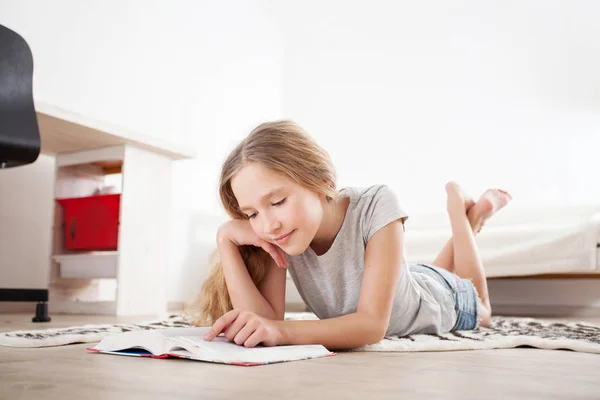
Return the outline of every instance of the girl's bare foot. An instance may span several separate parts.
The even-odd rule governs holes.
[[[490,217],[508,204],[513,197],[506,191],[499,189],[489,189],[481,195],[476,203],[456,182],[451,181],[446,184],[446,189],[448,196],[448,208],[452,207],[453,209],[460,208],[465,210],[470,224],[475,234],[479,233],[485,223]]]
[[[476,204],[476,203],[473,198],[464,191],[457,185],[460,192],[460,194],[464,200],[465,211],[468,215],[468,213]]]
[[[457,208],[467,212],[475,207],[476,203],[468,196],[456,182],[451,181],[446,184],[447,200],[447,208],[450,213],[450,211],[454,212]]]
[[[476,203],[473,198],[469,195],[455,182],[449,182],[446,184],[446,188],[447,194],[449,190],[454,194],[458,195],[461,200],[458,200],[459,204],[463,204],[465,213],[467,213],[474,207]]]
[[[477,202],[468,210],[468,218],[475,233],[479,233],[486,221],[488,219],[494,214],[504,207],[512,200],[512,196],[506,191],[499,189],[489,189],[482,194]]]

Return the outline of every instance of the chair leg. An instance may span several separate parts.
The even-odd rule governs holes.
[[[48,315],[48,306],[47,302],[43,301],[42,301],[37,304],[36,305],[36,313],[35,317],[32,318],[32,322],[49,322],[52,320],[51,319]]]

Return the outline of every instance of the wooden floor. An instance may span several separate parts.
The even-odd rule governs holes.
[[[418,353],[341,353],[333,357],[254,367],[239,367],[173,359],[147,359],[96,354],[85,351],[86,343],[66,346],[35,349],[0,347],[0,399],[152,399],[156,398],[185,399],[280,399],[284,397],[318,399],[452,399],[600,399],[600,355],[570,352],[533,349]],[[33,324],[29,314],[0,314],[0,331],[72,326],[90,323],[139,322],[154,318],[130,318],[54,315],[51,323]],[[600,319],[587,319],[591,322],[600,323]]]

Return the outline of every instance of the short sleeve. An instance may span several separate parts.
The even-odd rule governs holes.
[[[375,233],[390,223],[400,218],[404,222],[408,217],[407,213],[401,207],[395,193],[387,185],[377,185],[365,193],[365,201],[363,213],[363,221],[362,225],[363,239],[366,244]]]

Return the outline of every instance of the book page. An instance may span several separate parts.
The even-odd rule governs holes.
[[[208,350],[216,352],[232,352],[239,353],[249,349],[230,341],[222,335],[216,337],[210,341],[205,341],[203,338],[204,334],[198,336],[192,335],[170,337],[175,341],[189,345],[202,350]],[[193,353],[199,351],[192,348],[184,347]],[[263,346],[256,346],[259,348]]]
[[[169,328],[150,331],[137,331],[122,333],[105,337],[95,348],[99,350],[114,351],[123,350],[131,348],[145,348],[155,355],[170,354],[178,354],[187,358],[216,362],[224,362],[228,363],[237,362],[264,363],[295,360],[324,356],[333,354],[322,345],[291,345],[267,347],[261,345],[251,348],[228,341],[222,334],[211,341],[206,341],[202,338],[209,331],[211,327],[202,327],[198,328]]]
[[[178,344],[172,349],[174,353],[184,354],[183,352],[177,351],[177,347],[181,347],[187,350],[192,358],[200,359],[210,361],[239,362],[256,362],[260,363],[285,361],[324,356],[334,354],[321,345],[290,345],[267,347],[260,345],[250,348],[229,341],[222,334],[211,341],[205,341],[203,338],[210,328],[194,328],[198,330],[194,332],[188,331],[184,331],[182,336],[169,336],[170,341]]]
[[[208,327],[201,327],[187,328],[173,328],[161,329],[159,330],[160,334],[167,338],[171,346],[166,351],[170,351],[176,348],[182,347],[192,353],[198,353],[199,349],[215,351],[220,352],[229,350],[233,347],[239,347],[237,344],[230,342],[222,335],[218,336],[211,341],[206,341],[203,339],[207,332],[212,328]]]
[[[174,337],[178,336],[185,337],[189,336],[190,337],[198,337],[202,338],[212,327],[180,327],[178,328],[169,328],[161,329],[157,330],[160,334],[166,337]]]
[[[171,349],[181,346],[192,353],[198,353],[199,349],[220,352],[236,351],[238,352],[247,349],[227,340],[222,334],[216,337],[211,341],[206,341],[203,339],[206,334],[212,328],[208,327],[196,327],[192,328],[169,328],[159,330],[160,334],[168,338],[169,342],[175,345]]]
[[[119,333],[107,336],[93,348],[99,350],[112,351],[116,351],[134,348],[139,348],[144,349],[155,355],[159,355],[162,354],[169,349],[171,345],[165,338],[156,331],[131,331],[129,332]]]

